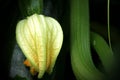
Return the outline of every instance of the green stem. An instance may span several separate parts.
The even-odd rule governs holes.
[[[111,44],[110,31],[110,0],[107,0],[107,18],[108,30],[108,35],[109,45],[112,50]]]
[[[90,49],[90,34],[89,17],[89,0],[71,0],[71,6],[70,4],[71,8],[71,62],[73,71],[75,75],[78,80],[103,80],[102,77],[103,79],[103,74],[96,68],[92,60]]]
[[[43,0],[19,0],[19,5],[22,16],[25,17],[29,16],[35,14],[33,13],[41,14],[43,10]]]
[[[113,65],[114,61],[114,57],[113,53],[111,49],[108,45],[107,43],[101,36],[94,32],[91,32],[91,44],[93,48],[94,48],[98,55],[102,63],[105,70],[109,75],[112,69],[114,64]]]

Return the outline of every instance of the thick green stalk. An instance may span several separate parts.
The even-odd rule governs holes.
[[[101,72],[100,71],[96,69],[95,65],[93,63],[90,51],[90,35],[89,18],[89,0],[71,0],[71,6],[70,4],[71,8],[71,62],[73,70],[74,73],[77,79],[78,80],[102,80],[103,76]]]

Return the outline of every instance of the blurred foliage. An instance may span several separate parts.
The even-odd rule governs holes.
[[[25,78],[23,78],[17,75],[16,75],[14,79],[12,80],[28,80]]]

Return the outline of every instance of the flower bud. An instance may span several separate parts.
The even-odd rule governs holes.
[[[56,60],[61,48],[63,40],[63,33],[60,24],[54,19],[50,17],[47,17],[43,15],[34,14],[26,19],[22,20],[17,24],[16,31],[16,39],[18,44],[26,57],[30,64],[30,67],[34,68],[35,71],[38,72],[38,78],[40,78],[44,75],[45,71],[48,71],[46,72],[51,73],[55,64]]]

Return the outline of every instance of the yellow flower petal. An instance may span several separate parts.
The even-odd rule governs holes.
[[[50,17],[46,17],[42,15],[39,15],[35,14],[31,16],[26,19],[22,20],[17,24],[16,33],[16,38],[17,42],[22,50],[27,59],[29,60],[31,65],[39,74],[38,73],[38,78],[41,78],[44,74],[47,69],[47,72],[51,73],[60,50],[62,45],[63,39],[63,34],[60,24],[54,19]]]

